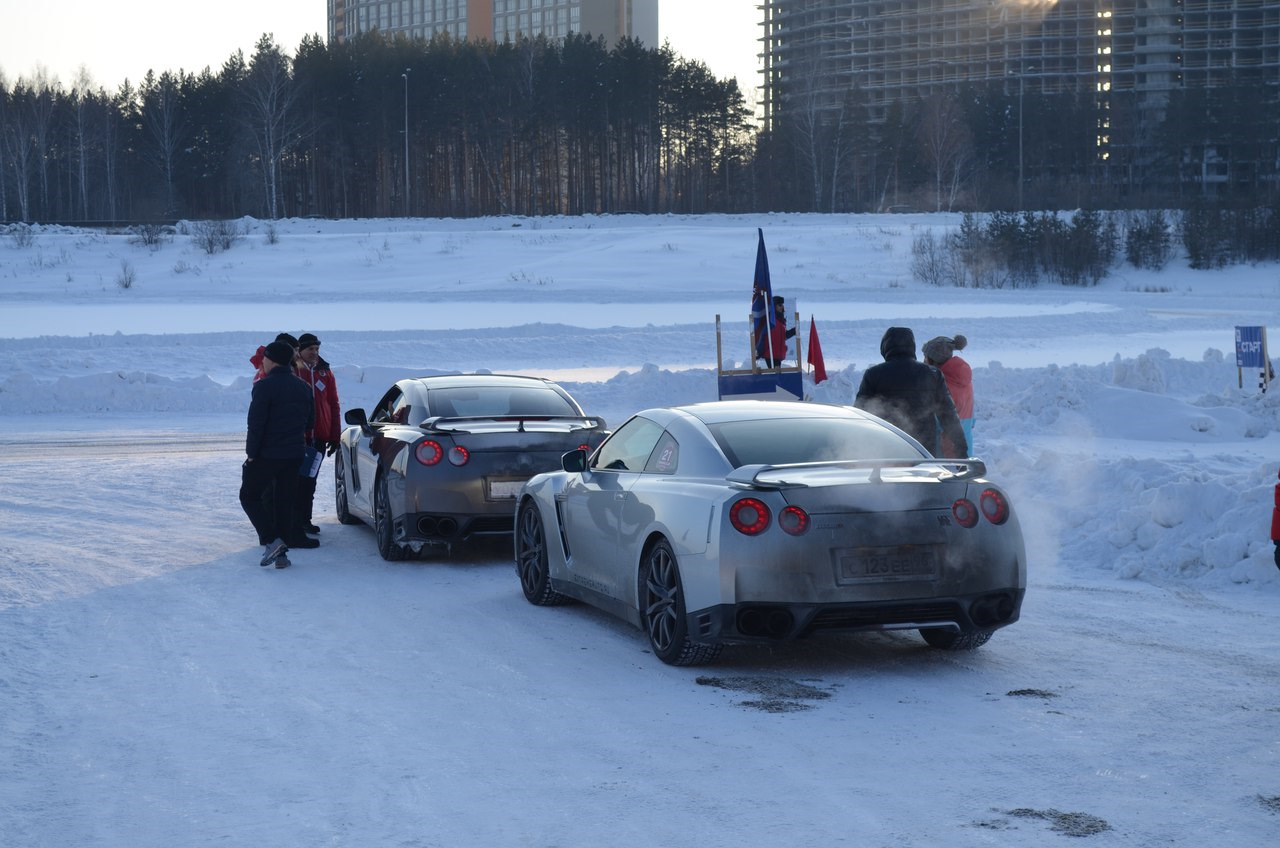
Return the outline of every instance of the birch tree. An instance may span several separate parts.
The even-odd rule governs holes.
[[[186,136],[186,126],[183,116],[180,87],[182,71],[176,76],[167,70],[157,78],[150,71],[145,78],[140,91],[142,100],[141,116],[148,143],[148,159],[158,170],[165,186],[166,216],[176,215],[175,184],[176,159],[184,145]]]
[[[959,103],[950,94],[935,94],[924,101],[919,128],[919,142],[932,171],[935,200],[935,211],[943,211],[945,194],[947,212],[951,209],[957,195],[962,175],[971,157],[970,135]]]
[[[19,79],[12,92],[0,131],[0,143],[13,175],[12,183],[14,188],[19,221],[31,222],[30,191],[35,155],[34,133],[32,127],[34,121],[31,103],[36,94]]]
[[[291,75],[291,62],[269,34],[264,34],[257,43],[242,90],[245,124],[254,141],[266,205],[265,212],[271,220],[279,217],[281,163],[286,149],[298,139],[300,124],[297,107],[297,90]]]

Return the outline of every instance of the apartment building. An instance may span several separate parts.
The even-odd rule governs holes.
[[[636,38],[649,47],[658,47],[658,0],[328,0],[328,37],[333,43],[357,34],[377,30],[387,34],[402,33],[411,37],[428,38],[444,32],[457,39],[506,41],[528,36],[545,35],[552,38],[562,38],[573,32],[605,37],[611,45],[622,37]]]
[[[1000,80],[1012,94],[1065,92],[1093,93],[1105,112],[1112,92],[1134,92],[1138,110],[1158,114],[1171,92],[1180,88],[1214,88],[1233,80],[1280,85],[1280,0],[761,0],[764,26],[764,114],[770,124],[801,94],[834,111],[850,86],[859,86],[870,100],[873,116],[895,102],[923,98],[939,88],[967,82]]]

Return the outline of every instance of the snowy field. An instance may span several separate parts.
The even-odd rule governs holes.
[[[1277,324],[1280,269],[1270,265],[1194,273],[1177,262],[1159,273],[1119,268],[1098,287],[976,291],[922,287],[909,276],[911,237],[959,223],[948,215],[748,216],[245,222],[233,249],[208,256],[183,234],[152,249],[119,234],[37,227],[31,239],[0,235],[0,846],[732,846],[782,841],[827,846],[1270,846],[1280,841],[1280,583],[1268,535],[1280,450],[1280,385],[1265,394],[1234,366],[1233,327]],[[757,226],[769,245],[774,290],[819,330],[831,380],[807,388],[814,400],[847,404],[889,325],[912,326],[918,339],[966,334],[976,393],[975,450],[1012,494],[1029,541],[1029,586],[1022,619],[971,655],[932,652],[914,632],[830,637],[780,646],[728,648],[714,666],[677,670],[654,659],[641,632],[586,607],[534,608],[524,601],[505,546],[497,543],[407,563],[383,563],[367,527],[337,525],[326,466],[316,500],[322,547],[293,553],[289,571],[259,570],[257,541],[236,500],[253,350],[282,330],[316,332],[337,376],[343,408],[368,407],[401,375],[478,370],[550,375],[615,426],[639,408],[716,399],[716,315],[722,316],[725,359],[743,361]]]

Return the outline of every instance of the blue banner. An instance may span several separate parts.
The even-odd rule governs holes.
[[[719,399],[724,400],[758,399],[769,400],[800,401],[803,397],[803,378],[800,370],[764,371],[759,373],[729,374],[721,374],[718,379]]]
[[[1265,340],[1265,328],[1258,326],[1249,326],[1245,327],[1237,326],[1235,330],[1235,340],[1237,363],[1237,368],[1256,368],[1265,369],[1267,365],[1267,354]]]
[[[758,247],[754,274],[751,307],[754,324],[754,332],[756,348],[752,355],[757,359],[766,357],[766,352],[771,350],[769,339],[770,331],[776,321],[771,284],[771,280],[762,228],[758,228]]]

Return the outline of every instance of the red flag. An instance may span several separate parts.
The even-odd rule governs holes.
[[[812,367],[815,385],[819,384],[828,378],[819,338],[813,316],[811,314],[811,324],[807,360],[808,364]]]

